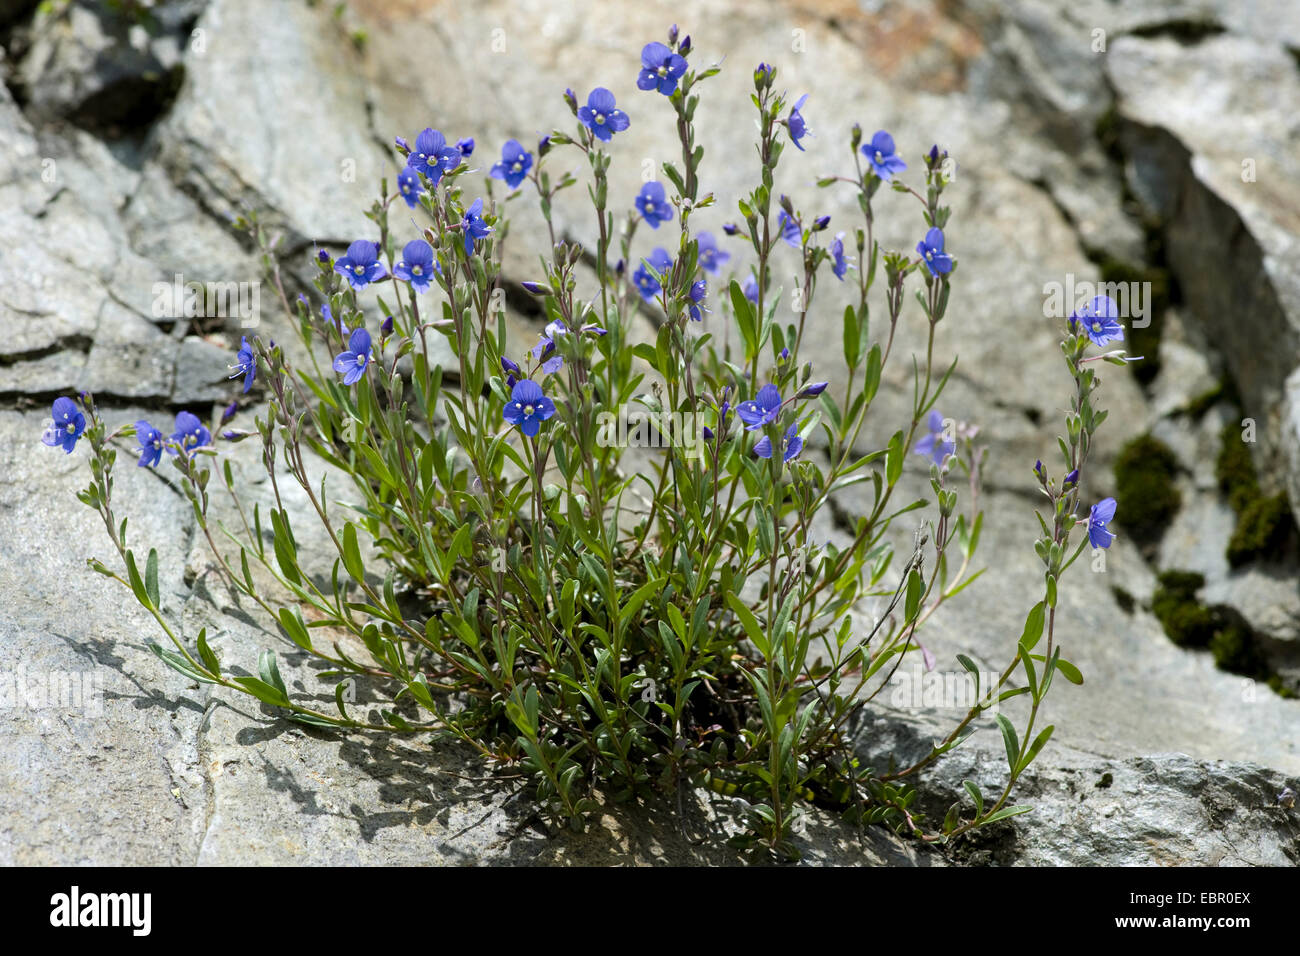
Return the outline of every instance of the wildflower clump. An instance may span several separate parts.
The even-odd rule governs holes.
[[[762,63],[752,74],[758,138],[752,190],[730,198],[721,237],[697,229],[698,217],[717,204],[694,118],[702,86],[720,67],[695,68],[691,41],[674,29],[611,82],[636,109],[672,111],[679,140],[654,181],[612,203],[608,172],[633,121],[608,87],[562,96],[574,122],[529,145],[510,138],[486,171],[470,166],[473,143],[430,128],[394,144],[404,167],[367,213],[375,227],[337,258],[318,250],[313,287],[290,301],[271,240],[251,213],[244,221],[301,340],[300,361],[260,334],[243,339],[231,367],[264,401],[251,428],[211,432],[197,416],[183,411],[170,437],[145,421],[110,429],[91,396],[56,401],[46,443],[68,450],[88,438],[93,478],[80,499],[99,513],[121,562],[91,566],[127,586],[169,640],[154,653],[190,679],[254,697],[283,718],[348,732],[392,731],[455,740],[511,779],[524,778],[552,818],[579,828],[608,800],[723,798],[735,815],[734,844],[787,857],[811,802],[937,843],[1028,809],[1010,802],[1015,783],[1053,735],[1042,705],[1057,676],[1083,681],[1063,652],[1057,583],[1084,550],[1109,547],[1115,499],[1082,503],[1089,453],[1106,412],[1095,405],[1099,361],[1125,364],[1124,352],[1089,350],[1123,338],[1116,324],[1074,318],[1059,332],[1070,389],[1057,469],[1038,463],[1041,581],[998,680],[976,683],[976,704],[912,766],[867,766],[850,733],[907,656],[935,657],[919,640],[927,621],[971,584],[982,523],[978,494],[985,455],[977,426],[945,418],[937,405],[957,359],[936,356],[936,334],[962,270],[939,147],[923,152],[914,175],[887,130],[864,142],[856,124],[847,135],[846,171],[817,181],[850,194],[862,216],[831,235],[831,215],[776,189],[785,151],[833,124],[778,87],[778,67]],[[119,442],[150,469],[168,458],[225,583],[297,648],[325,662],[334,705],[285,684],[271,649],[256,656],[256,673],[215,653],[204,632],[185,640],[161,610],[156,550],[132,546],[113,508],[113,466]],[[973,783],[942,820],[924,820],[914,805],[914,780],[981,726],[996,728],[1007,750],[1006,788],[986,797]],[[531,195],[552,240],[527,278],[502,275],[505,206]],[[595,221],[590,246],[557,240],[551,210],[585,165]],[[328,540],[329,574],[308,574],[282,490],[292,484]],[[535,343],[509,340],[505,312],[507,286],[528,294],[546,323]],[[269,481],[252,490],[236,483],[224,445],[257,438]],[[909,377],[910,409],[882,429],[873,405],[887,370]],[[851,488],[861,506],[849,534],[828,542],[818,515]],[[909,216],[914,251],[883,249],[875,234],[878,215]],[[816,279],[829,272],[852,296],[843,311],[822,306]],[[807,342],[842,341],[843,365],[814,369]],[[351,482],[345,494],[308,476],[309,453]],[[926,350],[900,356],[895,333],[904,322],[919,327]],[[385,703],[360,709],[343,690],[361,680]],[[217,490],[234,504],[235,526],[215,518],[211,496]],[[911,467],[927,495],[908,498],[903,473]],[[855,622],[870,601],[885,607],[865,628]],[[1019,725],[997,708],[1024,697]]]

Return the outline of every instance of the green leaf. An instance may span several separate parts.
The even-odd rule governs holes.
[[[1068,681],[1076,685],[1081,685],[1085,682],[1081,673],[1077,667],[1071,663],[1058,657],[1055,664],[1055,669],[1059,671]]]
[[[167,650],[156,644],[150,644],[149,647],[164,663],[192,680],[202,683],[215,684],[217,681],[199,671],[184,657],[171,651]]]
[[[923,591],[923,580],[918,570],[914,568],[910,573],[908,578],[905,605],[905,621],[914,621],[919,612],[921,598]]]
[[[887,483],[891,486],[895,484],[901,476],[903,468],[903,451],[904,435],[903,430],[898,430],[889,441],[886,462],[886,475]]]
[[[1032,762],[1050,738],[1054,730],[1054,725],[1049,725],[1040,732],[1023,755],[1020,761],[1019,770],[1022,771]]]
[[[309,651],[313,650],[311,639],[307,628],[301,616],[300,610],[296,607],[292,609],[286,607],[280,609],[278,616],[279,622],[292,641],[298,646]]]
[[[161,605],[158,581],[158,557],[156,549],[151,548],[147,558],[145,577],[145,585],[146,591],[155,608]]]
[[[259,700],[272,706],[289,707],[290,702],[286,695],[275,687],[257,678],[251,677],[235,677],[234,681]]]
[[[1009,719],[1004,714],[997,714],[995,718],[1002,732],[1010,769],[1014,772],[1019,755],[1019,744],[1016,732]]]
[[[1045,602],[1039,602],[1029,611],[1020,642],[1026,649],[1032,650],[1041,637],[1045,619]]]
[[[201,660],[203,661],[205,667],[214,674],[220,675],[220,667],[219,660],[209,646],[206,640],[206,628],[200,630],[200,632],[197,638],[197,645]]]
[[[983,814],[983,799],[981,791],[976,784],[969,780],[964,780],[963,785],[972,798],[975,804],[977,817]]]
[[[265,650],[259,656],[259,671],[262,681],[273,687],[287,699],[288,691],[279,672],[275,654],[270,650]]]
[[[982,825],[989,824],[1010,817],[1032,811],[1033,807],[1024,805],[1019,806],[1005,807],[989,815],[985,820],[981,821]]]
[[[980,684],[980,674],[978,669],[974,662],[967,656],[963,654],[958,654],[957,659],[964,669],[971,673],[974,679],[974,687],[975,699],[979,700]]]
[[[364,568],[360,554],[355,525],[349,522],[344,525],[343,538],[343,558],[345,567],[349,574],[355,581],[360,582],[364,581]]]
[[[766,659],[769,655],[770,648],[765,634],[761,626],[752,612],[734,593],[727,592],[725,596],[727,603],[740,621],[746,633]]]

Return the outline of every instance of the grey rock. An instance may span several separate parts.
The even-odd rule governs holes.
[[[155,15],[134,17],[123,9],[87,0],[76,0],[66,6],[39,11],[30,29],[29,46],[18,68],[32,113],[46,117],[66,117],[78,123],[99,128],[137,126],[154,118],[174,93],[181,79],[179,38],[166,33],[164,21],[178,27],[180,9],[194,6],[190,3],[178,4],[178,10],[162,19]],[[170,5],[163,3],[159,13]]]
[[[1300,174],[1296,145],[1300,140],[1300,80],[1293,58],[1275,42],[1225,34],[1188,47],[1168,38],[1116,40],[1106,62],[1108,75],[1116,90],[1123,146],[1134,191],[1166,225],[1168,258],[1197,322],[1220,349],[1246,404],[1246,414],[1261,421],[1261,441],[1270,459],[1295,442],[1294,433],[1277,428],[1285,378],[1294,370],[1300,324],[1300,273],[1296,231],[1300,210],[1287,186]],[[1252,315],[1249,324],[1233,320],[1241,314]]]

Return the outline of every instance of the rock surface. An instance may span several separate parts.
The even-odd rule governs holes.
[[[0,567],[0,675],[89,676],[100,698],[0,707],[9,745],[0,759],[0,863],[727,863],[725,807],[705,805],[680,833],[674,807],[613,808],[584,835],[546,835],[523,792],[481,781],[482,765],[460,751],[394,735],[342,738],[292,725],[268,710],[189,684],[146,650],[162,636],[121,587],[84,567],[111,547],[73,493],[85,483],[83,448],[69,458],[38,443],[51,398],[92,387],[111,420],[169,422],[180,407],[208,415],[238,394],[225,369],[244,329],[239,315],[190,316],[156,308],[160,284],[258,282],[259,265],[228,217],[256,207],[281,235],[291,295],[306,283],[305,254],[373,234],[365,214],[380,178],[397,172],[391,140],[431,125],[475,140],[484,173],[507,136],[527,141],[571,122],[558,91],[610,85],[634,120],[615,151],[610,197],[635,194],[643,157],[661,163],[672,138],[671,110],[632,85],[640,44],[663,34],[665,10],[594,2],[455,5],[422,15],[400,0],[369,0],[337,22],[323,4],[212,0],[166,5],[160,29],[131,51],[82,3],[60,17],[0,2],[0,30],[13,17],[24,45],[0,100],[0,539],[14,544]],[[935,352],[962,359],[941,406],[980,424],[991,452],[981,579],[924,636],[945,674],[960,652],[991,668],[1004,664],[1041,575],[1032,551],[1032,462],[1054,448],[1066,383],[1044,301],[1047,283],[1096,281],[1100,254],[1142,262],[1154,217],[1182,292],[1151,391],[1108,366],[1101,400],[1111,411],[1086,489],[1093,499],[1112,492],[1108,465],[1124,440],[1150,428],[1180,454],[1189,505],[1168,530],[1154,570],[1122,536],[1099,573],[1080,561],[1062,595],[1060,640],[1087,683],[1053,690],[1048,716],[1059,730],[1016,798],[1039,808],[942,852],[816,814],[801,841],[808,862],[897,864],[1294,864],[1300,860],[1297,811],[1276,806],[1276,794],[1300,776],[1299,706],[1173,646],[1143,606],[1159,568],[1202,569],[1210,600],[1231,603],[1278,640],[1296,641],[1296,578],[1225,568],[1226,520],[1206,457],[1231,409],[1222,402],[1195,422],[1183,410],[1228,370],[1261,426],[1260,469],[1300,499],[1300,371],[1295,371],[1300,314],[1298,162],[1300,22],[1286,0],[1112,3],[972,0],[957,12],[925,1],[807,6],[731,1],[690,12],[698,62],[727,57],[700,108],[706,185],[720,200],[697,221],[717,234],[753,170],[747,70],[761,59],[779,63],[782,87],[809,93],[807,154],[785,153],[780,180],[805,215],[831,214],[833,231],[857,225],[853,197],[811,182],[848,162],[848,126],[891,129],[911,165],[936,140],[959,161],[949,245],[961,261],[960,282]],[[292,690],[329,695],[301,654],[224,588],[169,471],[135,470],[124,455],[117,488],[135,542],[160,549],[165,609],[190,640],[204,626],[225,663],[253,671],[259,648],[275,647]],[[926,812],[940,819],[967,777],[998,790],[1004,759],[997,729],[986,728],[922,777]],[[858,741],[864,755],[916,756],[961,713],[879,705]],[[514,210],[507,277],[531,279],[545,228],[533,207]],[[881,246],[910,250],[924,227],[905,196],[879,197]],[[837,318],[848,289],[823,282],[813,312],[836,329],[812,355],[826,379],[842,377]],[[592,247],[595,226],[580,187],[556,204],[558,230]],[[874,448],[910,399],[911,378],[892,370],[882,386]],[[256,332],[287,342],[293,333],[264,287]],[[143,69],[145,56],[185,80],[160,102]],[[230,452],[238,471],[255,479],[257,450],[247,442]],[[897,347],[904,356],[923,342],[905,319]],[[1118,131],[1119,159],[1097,137],[1109,117]],[[304,501],[290,501],[302,537],[311,528]],[[512,314],[512,335],[535,335],[528,318]],[[1138,599],[1131,614],[1116,604],[1116,585]],[[909,463],[908,482],[923,491],[924,470]],[[1245,158],[1255,159],[1255,182],[1240,180]],[[1106,30],[1106,52],[1093,50],[1094,29]],[[797,264],[780,249],[778,275]],[[675,225],[652,238],[671,247]]]

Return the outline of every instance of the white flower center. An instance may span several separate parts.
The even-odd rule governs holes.
[[[364,274],[365,270],[363,266],[359,265],[355,265],[353,270],[355,274],[359,276]]]
[[[416,265],[411,268],[412,275],[418,276],[422,275],[422,266]]]
[[[605,115],[601,113],[595,113],[595,122],[598,124],[605,124]]]
[[[878,163],[882,163],[884,158],[882,152],[879,150],[875,150],[875,161]]]
[[[524,410],[525,416],[530,416],[534,414],[535,408],[532,404],[524,406]]]
[[[512,172],[520,172],[522,169],[522,164],[520,161],[516,161],[512,167]]]

